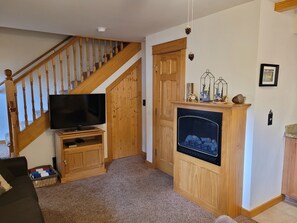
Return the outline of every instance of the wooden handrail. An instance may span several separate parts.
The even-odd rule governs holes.
[[[78,41],[79,38],[78,37],[74,37],[74,38],[61,48],[53,53],[53,54],[46,58],[36,65],[26,72],[20,77],[13,81],[16,83],[17,83],[27,76],[35,70],[51,60],[53,58],[58,55],[67,48],[72,45],[77,41]]]
[[[74,37],[73,36],[69,36],[54,46],[50,49],[48,50],[40,56],[35,59],[20,69],[11,76],[14,77],[22,72],[42,58],[66,42],[70,39]],[[5,83],[5,80],[0,83],[0,86]]]
[[[276,2],[275,5],[275,11],[280,12],[282,12],[295,9],[297,8],[297,0],[283,0],[285,1]]]
[[[70,39],[74,37],[73,36],[69,36],[63,40],[44,53],[40,56],[38,57],[34,60],[16,72],[11,76],[13,77],[17,75],[22,72],[22,71],[26,69],[39,60],[48,54],[52,51],[54,50]]]

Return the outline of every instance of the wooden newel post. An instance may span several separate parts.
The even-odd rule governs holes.
[[[16,89],[14,83],[12,79],[12,71],[8,69],[5,70],[6,79],[5,84],[6,92],[7,108],[8,118],[9,128],[10,143],[9,145],[11,157],[20,155],[19,154],[18,145],[18,138],[19,128],[17,119],[16,96],[15,98]]]

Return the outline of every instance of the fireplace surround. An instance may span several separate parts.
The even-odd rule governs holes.
[[[173,102],[174,106],[174,173],[173,177],[174,183],[174,190],[193,202],[217,215],[227,214],[233,218],[241,214],[243,177],[244,148],[245,142],[246,114],[249,104],[225,104],[181,102]]]

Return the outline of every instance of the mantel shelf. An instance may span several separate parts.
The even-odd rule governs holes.
[[[171,103],[175,104],[184,105],[193,106],[206,107],[210,107],[227,108],[246,108],[251,106],[251,104],[241,104],[225,103],[226,104],[221,103],[205,102],[195,102],[177,101],[171,101]]]

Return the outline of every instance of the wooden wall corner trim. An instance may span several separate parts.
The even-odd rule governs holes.
[[[152,54],[155,55],[160,54],[173,52],[185,49],[187,48],[187,38],[185,37],[180,39],[179,39],[164,43],[156,45],[155,44],[152,48]]]
[[[251,210],[247,210],[243,208],[242,209],[241,213],[242,215],[250,218],[254,217],[264,211],[279,203],[284,200],[284,195],[280,195],[276,197],[255,208]]]

